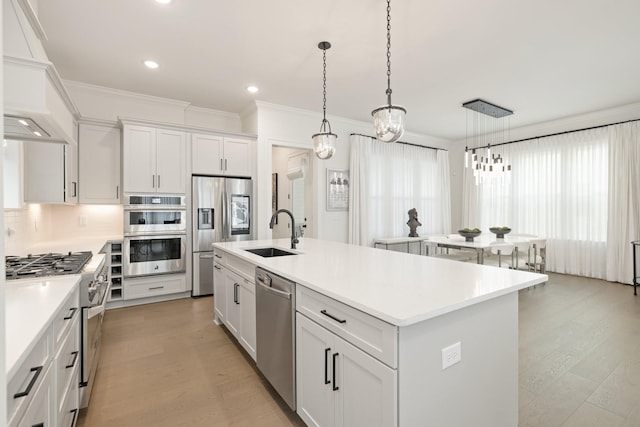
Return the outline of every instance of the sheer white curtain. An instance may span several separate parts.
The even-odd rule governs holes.
[[[417,231],[419,235],[448,232],[450,228],[451,209],[450,202],[449,162],[448,151],[430,149],[401,144],[383,143],[371,138],[352,134],[351,139],[350,172],[351,186],[349,205],[349,243],[371,246],[375,238],[408,236],[409,229],[406,223],[408,219],[408,210],[416,207],[421,225]]]
[[[609,208],[606,280],[632,284],[633,276],[632,251],[630,241],[640,239],[640,121],[609,126]]]
[[[608,133],[606,128],[592,129],[496,147],[491,152],[500,153],[513,168],[503,182],[484,183],[476,186],[472,175],[465,170],[464,204],[467,226],[487,230],[492,226],[510,226],[514,233],[528,233],[547,237],[547,268],[551,271],[601,278],[605,278],[606,267],[608,167]]]

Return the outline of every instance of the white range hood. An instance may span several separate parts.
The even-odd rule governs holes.
[[[78,111],[64,87],[54,66],[47,58],[41,43],[41,38],[46,38],[34,12],[27,1],[3,0],[4,11],[3,22],[4,51],[3,64],[4,78],[3,82],[4,90],[5,139],[28,140],[61,143],[76,143],[75,121],[78,116]]]

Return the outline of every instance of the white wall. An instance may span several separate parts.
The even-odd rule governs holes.
[[[586,128],[611,124],[640,118],[640,102],[627,105],[573,116],[527,126],[510,129],[508,141],[513,141]],[[451,174],[452,202],[452,229],[457,230],[465,226],[462,221],[463,184],[465,140],[460,140],[451,143],[449,149]]]
[[[312,149],[311,135],[318,132],[322,119],[322,113],[259,102],[256,102],[258,109],[257,175],[258,197],[258,218],[269,218],[271,214],[271,180],[272,146],[276,145]],[[338,135],[337,150],[330,160],[320,160],[313,156],[312,162],[314,187],[314,213],[312,226],[318,239],[348,242],[348,212],[326,212],[326,169],[349,169],[350,145],[350,133],[373,135],[372,123],[351,120],[328,115],[332,131]],[[441,139],[413,133],[406,133],[402,139],[403,141],[435,147],[448,148],[448,141]],[[270,238],[271,231],[258,220],[258,239]]]
[[[25,255],[29,252],[29,248],[38,242],[51,239],[51,226],[50,211],[51,205],[27,204],[24,208],[20,209],[4,210],[4,251],[6,255],[11,255],[20,256]]]

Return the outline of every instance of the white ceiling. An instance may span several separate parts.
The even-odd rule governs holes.
[[[316,45],[326,39],[334,45],[327,53],[327,114],[370,122],[370,110],[385,103],[386,75],[386,2],[382,0],[230,0],[174,0],[170,6],[160,6],[152,0],[46,0],[38,2],[38,14],[48,37],[44,47],[63,78],[103,86],[190,102],[194,106],[239,113],[255,100],[322,112],[322,52]],[[392,0],[392,76],[393,102],[407,107],[407,130],[456,140],[465,136],[466,111],[460,104],[478,97],[515,111],[511,119],[512,128],[640,101],[640,22],[640,0]],[[150,57],[160,63],[160,68],[150,72],[141,62]],[[250,84],[258,85],[262,91],[252,96],[243,89]]]

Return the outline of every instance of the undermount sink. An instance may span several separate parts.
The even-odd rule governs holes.
[[[296,255],[296,253],[290,252],[278,248],[272,247],[267,248],[246,249],[244,250],[263,257],[274,257],[292,255]]]

